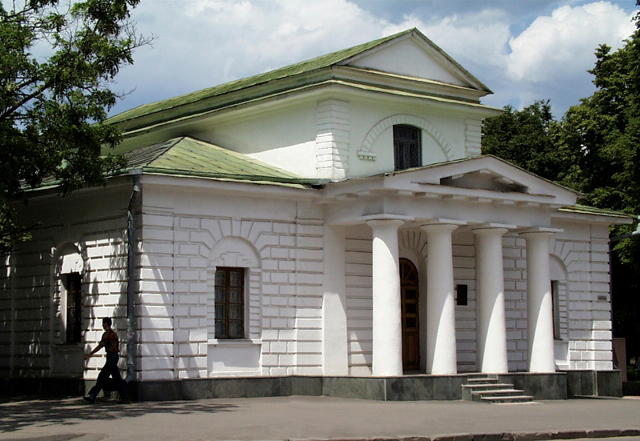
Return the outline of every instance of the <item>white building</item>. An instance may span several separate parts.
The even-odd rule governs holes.
[[[0,374],[11,387],[44,387],[58,379],[95,379],[104,360],[96,357],[85,363],[81,356],[101,338],[101,317],[111,316],[123,342],[123,363],[141,398],[162,398],[304,393],[396,399],[418,398],[409,381],[440,381],[452,390],[420,397],[459,398],[465,372],[499,373],[541,398],[547,383],[560,390],[554,394],[620,394],[619,373],[612,370],[611,300],[609,290],[608,225],[631,222],[627,217],[575,205],[580,195],[480,151],[482,121],[501,112],[479,102],[490,90],[415,29],[260,75],[134,109],[111,119],[125,131],[125,140],[116,150],[129,156],[129,171],[110,178],[107,187],[87,189],[61,199],[55,189],[37,189],[22,214],[25,225],[41,222],[32,239],[2,261],[0,309]],[[135,240],[127,240],[127,214],[133,217]],[[127,272],[128,255],[134,269]]]

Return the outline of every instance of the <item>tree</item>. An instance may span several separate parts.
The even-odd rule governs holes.
[[[620,211],[635,215],[640,215],[640,13],[635,16],[636,30],[619,50],[612,52],[610,47],[602,44],[596,51],[596,65],[589,72],[594,75],[596,90],[592,96],[581,100],[580,104],[570,108],[559,122],[553,120],[548,101],[539,101],[519,111],[507,106],[503,115],[486,120],[483,132],[483,154],[494,154],[541,176],[582,192],[585,196],[580,203],[604,209]],[[615,336],[627,337],[627,353],[640,358],[640,282],[637,276],[640,272],[640,238],[636,237],[616,243],[612,256],[614,331]],[[632,232],[636,225],[612,227],[611,236]]]
[[[106,174],[123,166],[123,159],[112,155],[101,156],[102,146],[116,146],[120,139],[118,128],[103,123],[119,95],[107,88],[122,66],[133,63],[132,51],[151,40],[136,36],[134,24],[130,19],[130,12],[140,0],[88,0],[71,3],[63,10],[59,0],[25,0],[22,6],[8,10],[0,3],[0,131],[0,251],[7,251],[16,240],[24,239],[28,231],[16,222],[16,211],[10,204],[17,199],[26,201],[25,190],[39,186],[46,180],[56,182],[64,195],[85,186],[102,184]]]
[[[558,129],[558,124],[553,118],[550,102],[546,101],[538,101],[520,111],[514,109],[510,106],[504,107],[504,113],[499,116],[486,120],[483,127],[482,150],[483,154],[491,154],[507,160],[529,171],[547,179],[561,181],[568,171],[568,163],[564,159],[562,154],[552,140]]]
[[[597,89],[591,97],[583,99],[579,105],[570,108],[563,118],[561,132],[558,140],[562,148],[572,153],[578,165],[572,177],[575,187],[586,195],[583,203],[601,208],[617,210],[640,216],[640,13],[635,15],[636,30],[619,50],[612,52],[610,47],[602,44],[596,51],[596,65],[590,72],[594,77],[594,83]],[[627,352],[640,358],[640,282],[637,276],[640,272],[640,238],[635,237],[621,241],[615,245],[612,261],[614,314],[614,335],[627,337]],[[636,226],[612,227],[611,235],[615,236],[632,231]]]

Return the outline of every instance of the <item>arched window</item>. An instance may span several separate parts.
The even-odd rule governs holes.
[[[421,129],[413,126],[405,125],[393,125],[394,147],[394,167],[395,171],[422,166]]]

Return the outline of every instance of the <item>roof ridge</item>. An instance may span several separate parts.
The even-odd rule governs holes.
[[[401,36],[418,30],[414,27],[391,35],[319,56],[255,75],[235,80],[155,102],[144,104],[120,113],[107,119],[106,123],[114,124],[193,103],[212,97],[236,91],[245,88],[327,67],[332,66]],[[158,106],[163,103],[167,106]],[[149,111],[144,112],[145,108]]]

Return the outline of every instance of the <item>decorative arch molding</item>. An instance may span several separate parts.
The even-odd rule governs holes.
[[[215,243],[210,252],[208,260],[212,266],[241,267],[255,269],[260,269],[261,265],[261,260],[258,252],[251,243],[242,237],[232,236],[228,236],[221,239]]]
[[[564,281],[568,281],[568,272],[564,262],[557,256],[551,253],[550,258],[550,270],[551,280]]]
[[[58,276],[62,274],[75,273],[82,273],[84,269],[84,260],[78,247],[73,243],[69,242],[65,242],[53,251],[53,261],[55,265],[55,275]]]
[[[451,160],[452,156],[451,148],[447,140],[437,127],[426,120],[412,115],[400,114],[383,119],[371,128],[365,137],[360,149],[357,153],[360,159],[365,160],[375,161],[377,155],[371,149],[373,144],[379,135],[386,130],[394,125],[403,124],[414,126],[420,128],[430,134],[435,140],[445,155],[447,161]]]
[[[230,267],[245,268],[245,325],[246,336],[250,339],[259,339],[261,318],[260,301],[261,291],[260,287],[262,277],[260,253],[250,241],[240,236],[224,236],[213,244],[208,256],[207,281],[207,337],[209,341],[215,341],[215,288],[216,268],[221,267]]]
[[[427,234],[421,231],[411,230],[400,230],[399,235],[399,248],[407,250],[414,250],[418,254],[425,260],[427,256]]]
[[[85,286],[86,280],[82,282],[88,260],[83,254],[80,247],[73,242],[67,241],[56,247],[51,248],[50,291],[52,306],[50,310],[50,341],[53,343],[49,367],[55,374],[82,374],[84,367],[82,360],[82,349],[75,345],[56,346],[55,344],[61,344],[66,343],[66,334],[68,323],[67,309],[68,303],[66,280],[64,276],[74,274],[79,274],[81,283]],[[82,311],[80,315],[84,317],[86,312]],[[82,306],[83,311],[87,307]]]

